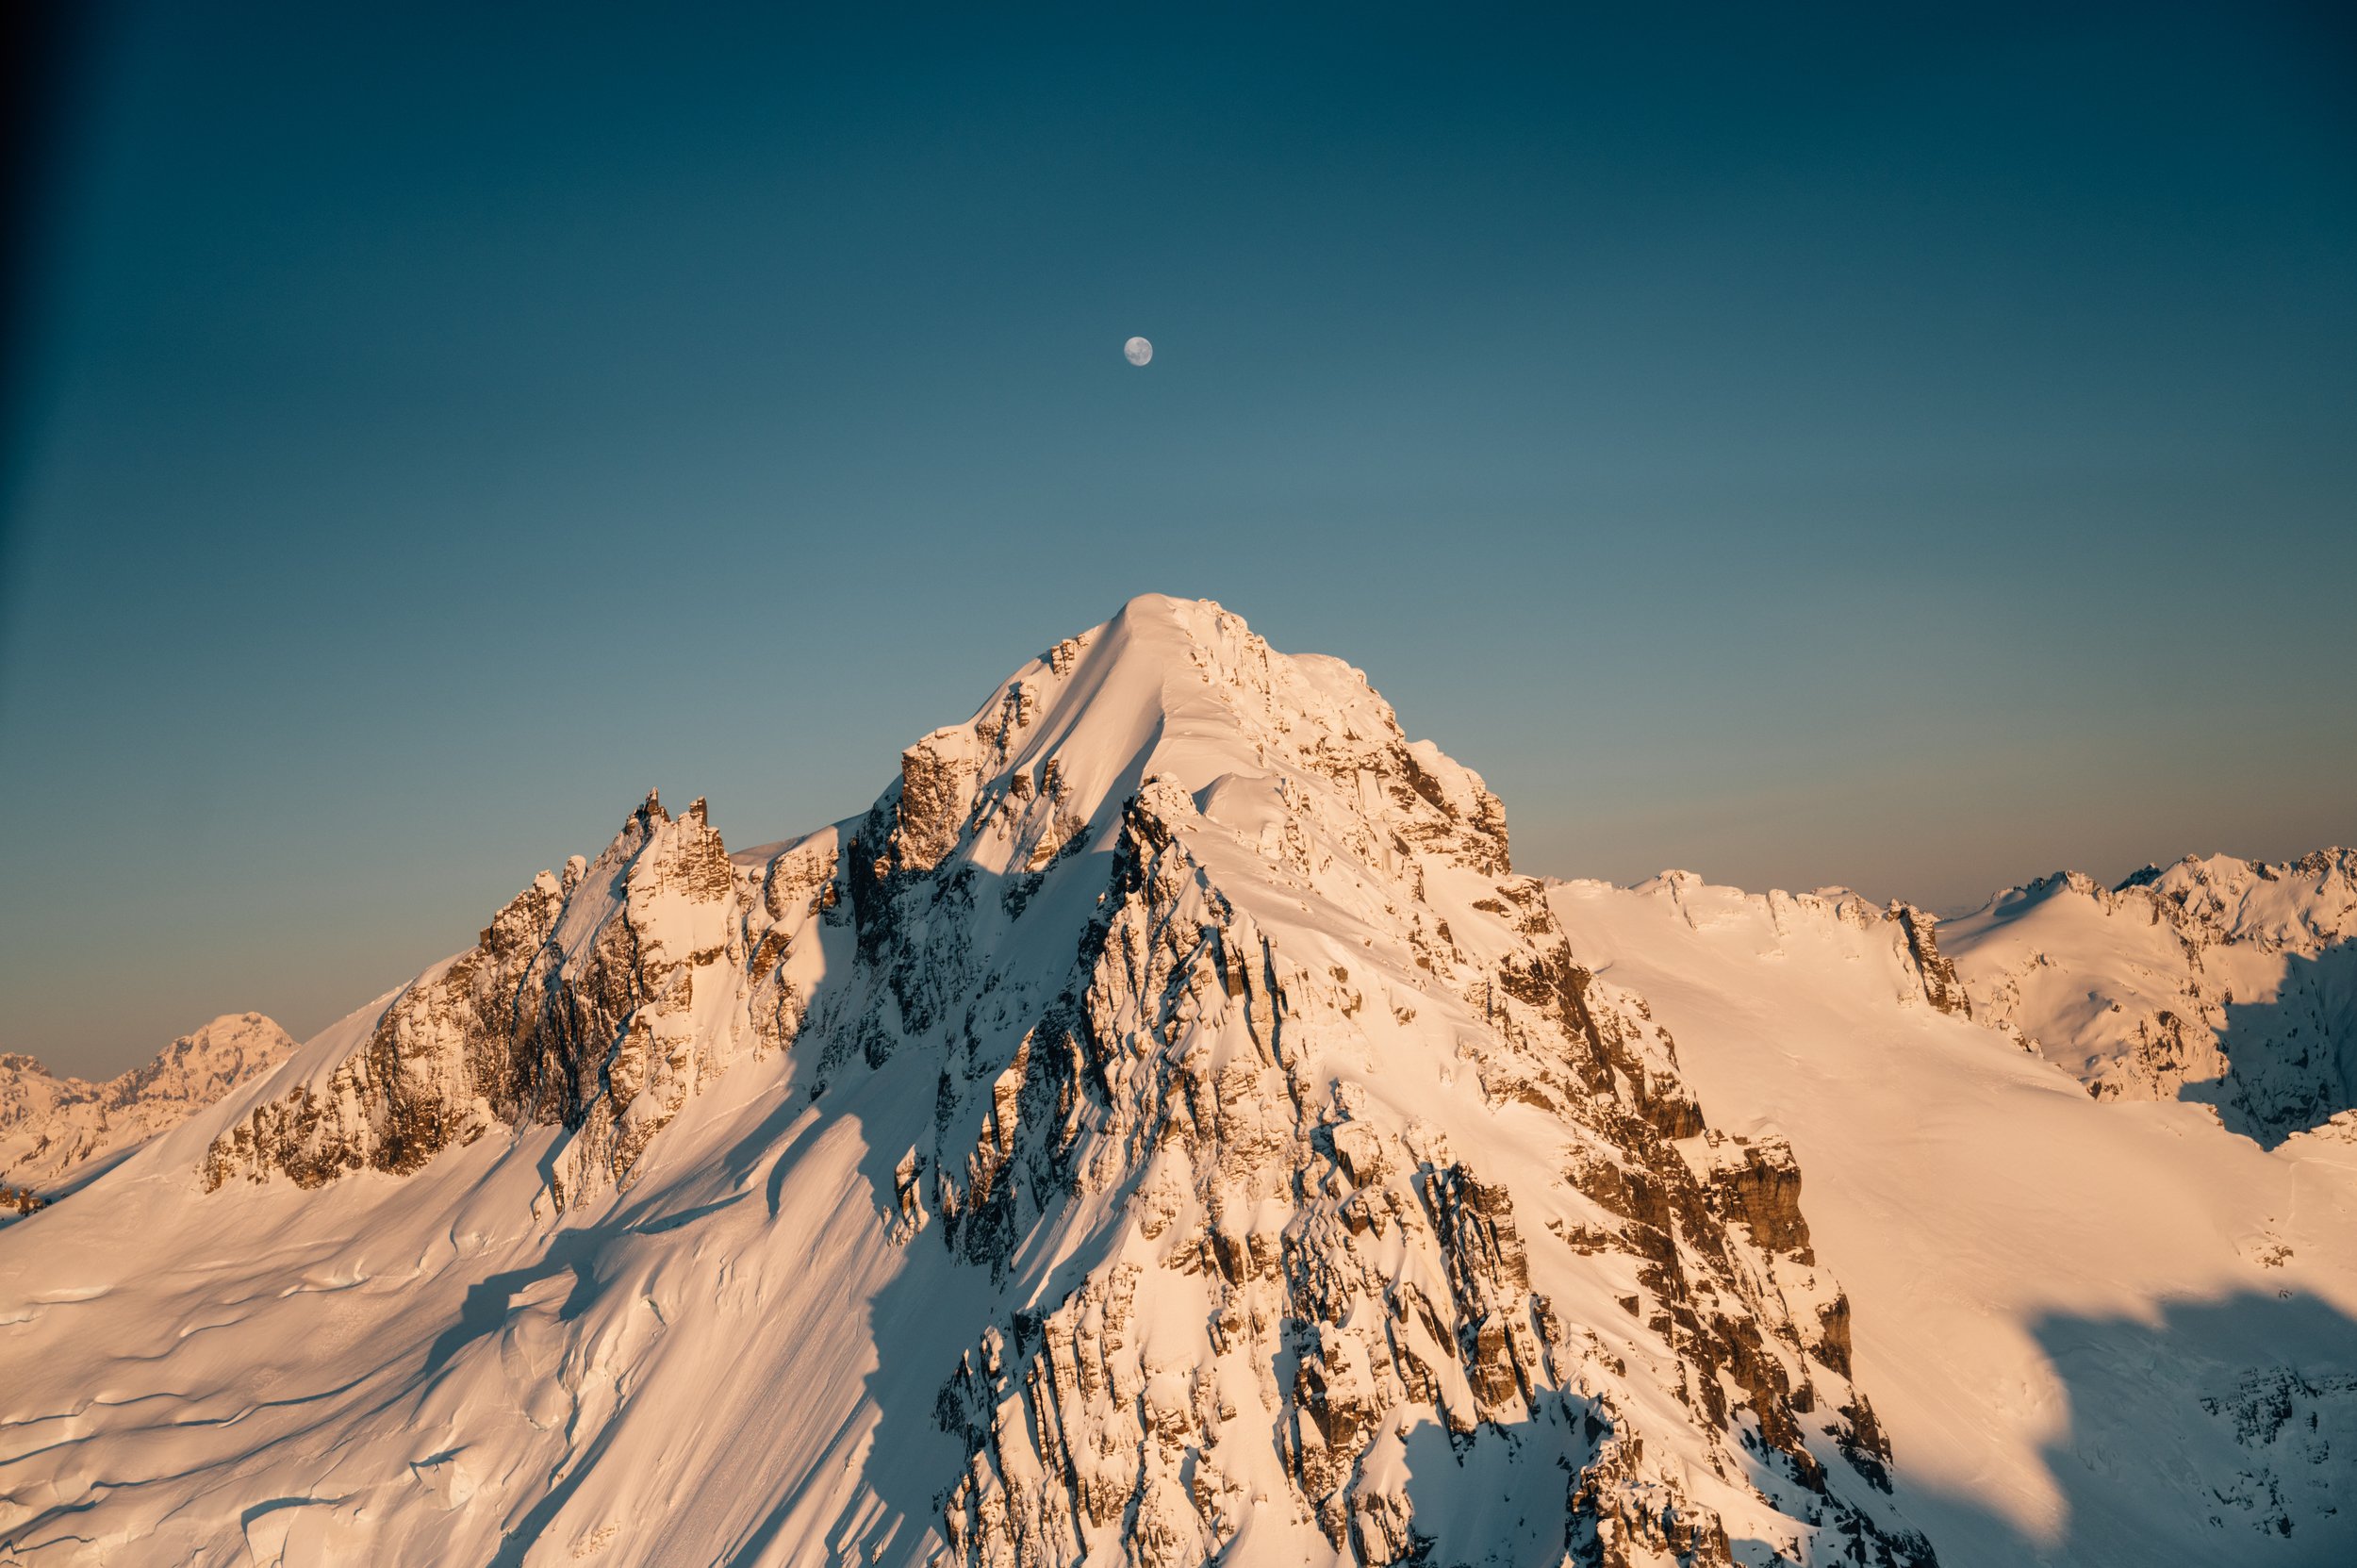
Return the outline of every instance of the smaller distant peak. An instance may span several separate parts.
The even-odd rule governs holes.
[[[2205,856],[2190,854],[2165,867],[2146,867],[2124,881],[2118,890],[2145,889],[2152,896],[2182,904],[2191,899],[2245,899],[2256,884],[2278,883],[2307,888],[2303,897],[2347,901],[2357,895],[2357,853],[2336,847],[2312,851],[2297,859],[2279,862],[2217,853]]]
[[[179,1039],[185,1041],[205,1038],[219,1034],[232,1034],[258,1029],[280,1030],[276,1022],[259,1012],[248,1011],[220,1015]]]
[[[2113,891],[2123,893],[2134,888],[2149,887],[2159,882],[2166,873],[2166,869],[2156,864],[2150,863],[2131,873],[2115,885]]]
[[[2037,877],[2017,887],[2003,890],[1998,895],[1998,902],[2010,899],[2034,900],[2063,893],[2073,893],[2099,900],[2107,892],[2101,883],[2085,872],[2067,868]]]

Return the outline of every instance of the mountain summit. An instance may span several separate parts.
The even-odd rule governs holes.
[[[1818,1178],[1778,1125],[1694,1087],[1665,1021],[1567,938],[1560,895],[1511,869],[1505,812],[1476,774],[1403,731],[1356,668],[1277,652],[1218,605],[1149,596],[1015,671],[967,722],[921,736],[866,814],[801,837],[731,853],[702,800],[675,817],[651,794],[601,853],[538,875],[460,953],[312,1040],[292,1059],[0,1240],[8,1378],[0,1390],[0,1549],[24,1561],[232,1561],[1235,1563],[1933,1563],[1905,1446],[1886,1433],[1859,1361],[1868,1325],[1810,1226]],[[1951,982],[1928,932],[1893,915],[1887,1002],[1936,1019],[1943,1046],[2033,1070],[2007,1040],[1937,1003]]]

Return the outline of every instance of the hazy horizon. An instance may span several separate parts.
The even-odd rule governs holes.
[[[599,849],[651,784],[676,806],[702,794],[733,849],[860,812],[919,734],[963,718],[1001,675],[1146,590],[1219,599],[1281,651],[1339,655],[1504,798],[1520,869],[1630,882],[1673,866],[1754,890],[1840,884],[1947,911],[2066,866],[2107,880],[2191,852],[2279,860],[2357,836],[2357,114],[2346,17],[2221,7],[2109,16],[1716,13],[1658,22],[1350,11],[865,23],[726,11],[689,30],[606,9],[344,16],[283,7],[107,6],[54,60],[42,156],[16,223],[0,466],[0,776],[24,818],[0,891],[0,1047],[89,1077],[116,1073],[220,1012],[261,1010],[303,1036],[461,947],[536,870]]]

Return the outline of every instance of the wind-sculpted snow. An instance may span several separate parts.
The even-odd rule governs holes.
[[[2097,1098],[2184,1098],[2215,1104],[2230,1127],[2271,1146],[2357,1108],[2357,850],[2341,848],[2274,865],[2219,856],[2147,868],[2109,891],[2079,873],[2062,873],[2001,894],[1983,910],[1948,926],[1948,946],[1980,1014],[2083,1081]],[[2357,1117],[2340,1132],[2357,1138]]]
[[[1929,1563],[1906,1482],[1911,1456],[1868,1397],[1877,1319],[1837,1281],[1813,1152],[1691,1082],[1665,1020],[1568,935],[1545,887],[1511,871],[1503,809],[1476,775],[1403,732],[1358,671],[1333,659],[1280,656],[1217,605],[1149,598],[1016,671],[968,721],[918,738],[868,813],[795,840],[729,854],[701,801],[674,821],[651,797],[601,856],[537,877],[465,951],[308,1043],[294,1060],[0,1241],[0,1548],[24,1562],[1162,1563]],[[1880,945],[1894,999],[2027,1060],[1970,1022],[1926,917],[1844,901],[1837,917]]]

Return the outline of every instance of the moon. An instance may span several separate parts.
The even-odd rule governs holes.
[[[1151,342],[1144,337],[1132,336],[1124,344],[1123,353],[1129,363],[1134,366],[1143,367],[1150,361],[1154,351]]]

